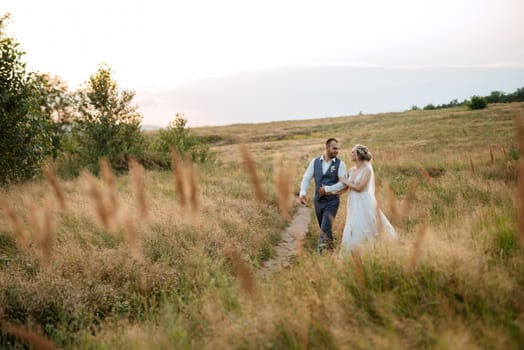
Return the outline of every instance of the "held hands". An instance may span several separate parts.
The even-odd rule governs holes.
[[[345,193],[349,191],[350,191],[350,187],[346,185],[344,188],[337,192],[338,195],[344,194]]]
[[[338,179],[345,185],[345,188],[341,191],[343,191],[342,193],[346,192],[354,188],[354,183],[349,181],[349,179],[342,177]]]
[[[300,203],[305,205],[306,203],[307,205],[307,199],[305,195],[303,195],[299,197]]]
[[[350,180],[344,177],[340,177],[339,180],[347,186],[350,187],[352,184],[353,186],[353,183],[349,181]]]
[[[345,193],[349,191],[350,190],[350,186],[346,185],[345,187],[338,191],[330,192],[326,192],[325,187],[325,185],[322,185],[319,189],[318,191],[321,196],[340,195]]]

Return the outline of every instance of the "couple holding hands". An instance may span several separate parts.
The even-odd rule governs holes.
[[[340,147],[337,139],[331,138],[326,141],[325,151],[322,155],[311,160],[302,178],[300,193],[300,203],[307,204],[306,194],[312,177],[315,183],[314,206],[320,232],[318,243],[318,249],[320,253],[325,249],[334,250],[332,225],[338,211],[340,200],[340,195],[349,190],[346,221],[342,237],[340,255],[342,256],[354,249],[358,244],[375,236],[380,224],[389,236],[396,238],[396,232],[381,210],[376,207],[374,171],[371,162],[372,156],[367,147],[359,144],[355,145],[351,151],[351,160],[356,164],[346,172],[345,163],[337,157]]]

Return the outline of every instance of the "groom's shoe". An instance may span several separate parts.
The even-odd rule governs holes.
[[[321,254],[325,251],[329,252],[330,253],[334,252],[334,244],[330,243],[322,243],[318,245],[317,248],[318,253]]]
[[[325,233],[321,231],[320,234],[317,246],[317,250],[319,254],[322,254],[323,250],[327,248],[328,244],[327,243],[328,239]]]
[[[333,239],[326,238],[325,243],[325,247],[331,254],[334,250],[335,246]]]

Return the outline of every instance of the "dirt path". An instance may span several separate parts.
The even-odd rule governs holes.
[[[269,275],[283,268],[289,267],[293,259],[303,244],[303,240],[309,224],[312,209],[304,206],[300,206],[292,221],[282,234],[282,240],[275,248],[275,256],[263,263],[262,267],[259,271],[259,274],[264,277]]]

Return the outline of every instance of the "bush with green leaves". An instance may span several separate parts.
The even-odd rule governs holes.
[[[137,106],[131,104],[136,92],[129,90],[120,90],[116,81],[112,79],[112,71],[107,65],[101,65],[96,73],[91,76],[85,87],[79,90],[76,95],[78,110],[78,115],[75,119],[73,129],[78,148],[79,160],[93,172],[98,172],[100,158],[107,158],[118,173],[128,170],[128,162],[131,157],[141,158],[143,142],[143,137],[140,127],[142,116],[137,110]]]
[[[70,135],[71,125],[75,111],[73,103],[73,94],[69,91],[67,83],[58,76],[51,76],[50,74],[34,73],[34,82],[39,94],[39,104],[42,110],[52,122],[52,155],[54,160],[63,152],[67,150],[67,139]]]
[[[7,36],[5,28],[9,15],[3,15],[0,19],[0,132],[0,184],[7,184],[12,182],[30,179],[39,174],[46,158],[52,151],[52,122],[48,114],[41,107],[41,92],[38,88],[38,75],[26,72],[26,67],[21,58],[25,53],[14,38]]]
[[[483,109],[487,107],[487,102],[485,98],[480,96],[472,96],[470,102],[468,103],[468,107],[472,110],[478,110]]]
[[[197,136],[191,133],[190,129],[187,126],[187,120],[182,115],[177,113],[175,119],[170,122],[167,128],[159,130],[159,135],[154,146],[155,150],[160,153],[161,157],[170,157],[170,152],[172,148],[175,149],[182,158],[190,157],[192,161],[202,163],[210,161],[213,157],[208,144],[204,142]]]

